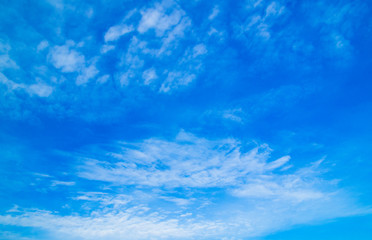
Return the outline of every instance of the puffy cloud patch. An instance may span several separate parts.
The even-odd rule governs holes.
[[[84,55],[76,50],[75,47],[80,47],[72,41],[67,41],[65,45],[60,46],[56,46],[51,49],[48,55],[49,60],[55,67],[59,69],[64,73],[78,73],[76,80],[76,85],[81,85],[87,83],[91,79],[95,77],[99,72],[95,65],[96,59],[91,59],[90,61],[86,61]]]
[[[141,12],[142,17],[137,29],[139,33],[144,33],[151,29],[155,30],[157,36],[163,36],[165,32],[173,27],[179,23],[182,17],[185,13],[181,10],[176,8],[171,8],[173,4],[169,2],[164,1],[162,4],[156,3],[154,8],[149,8],[142,11]],[[172,9],[168,14],[167,11],[171,9]]]
[[[47,97],[52,94],[53,90],[53,87],[50,86],[42,83],[38,83],[36,84],[28,85],[27,90],[30,94],[34,94],[40,97]]]
[[[62,72],[76,72],[81,70],[85,65],[85,57],[79,52],[72,48],[76,44],[72,41],[68,41],[65,45],[60,46],[56,46],[51,49],[49,54],[48,57],[50,61],[56,68],[61,69]]]

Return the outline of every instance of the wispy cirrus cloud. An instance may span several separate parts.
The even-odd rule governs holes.
[[[128,26],[124,24],[120,25],[118,25],[110,27],[108,31],[106,33],[104,37],[105,42],[108,42],[117,40],[122,36],[133,31],[134,30],[133,26]]]
[[[89,159],[81,167],[79,175],[84,178],[129,184],[151,186],[192,187],[219,187],[237,185],[244,182],[243,177],[250,174],[259,174],[266,171],[266,160],[270,151],[263,146],[262,148],[256,148],[244,154],[240,152],[240,143],[232,139],[214,142],[203,139],[199,139],[192,135],[182,132],[178,136],[176,142],[172,142],[150,139],[137,145],[128,145],[118,146],[123,151],[108,153],[113,161],[104,161]]]
[[[52,239],[73,239],[77,237],[88,239],[182,239],[190,238],[213,239],[221,236],[242,239],[247,237],[262,236],[300,224],[309,224],[331,219],[371,212],[368,207],[359,206],[353,199],[350,194],[338,186],[339,179],[325,179],[326,170],[320,160],[300,168],[293,169],[288,155],[270,161],[271,150],[266,144],[249,149],[236,139],[221,139],[209,140],[181,131],[174,140],[149,139],[137,142],[119,142],[113,145],[89,148],[91,155],[83,151],[75,157],[78,164],[75,170],[78,177],[75,182],[51,181],[56,185],[74,185],[81,181],[93,181],[102,185],[101,190],[94,192],[73,191],[70,197],[73,201],[70,207],[73,214],[62,215],[56,212],[33,209],[21,209],[0,216],[0,224],[41,228],[48,232]],[[221,196],[229,201],[220,201]],[[81,214],[75,214],[78,208]]]
[[[264,145],[256,147],[247,152],[242,151],[242,146],[240,142],[233,139],[228,139],[212,141],[195,136],[181,131],[174,142],[165,141],[154,139],[149,139],[141,143],[133,144],[119,143],[117,151],[105,153],[106,157],[111,160],[88,158],[79,167],[79,176],[86,179],[110,182],[116,184],[157,187],[172,187],[211,188],[215,187],[226,188],[235,195],[262,198],[285,198],[289,200],[298,201],[323,198],[330,193],[321,191],[324,186],[332,187],[336,182],[324,181],[317,176],[321,173],[317,168],[320,162],[315,163],[308,168],[299,169],[295,172],[287,173],[290,157],[284,156],[273,161],[268,161],[272,149]],[[323,185],[318,188],[318,184]]]

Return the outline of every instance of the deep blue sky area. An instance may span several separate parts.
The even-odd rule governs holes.
[[[372,211],[372,82],[372,2],[357,0],[316,1],[257,0],[233,1],[171,0],[149,1],[86,1],[64,0],[14,1],[2,0],[0,7],[0,239],[96,240],[187,239],[225,240],[370,239],[372,235],[371,215]]]

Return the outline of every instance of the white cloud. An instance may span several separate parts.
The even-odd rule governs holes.
[[[1,70],[7,68],[18,68],[17,64],[10,58],[8,54],[3,54],[1,55],[0,56],[0,68]]]
[[[115,47],[114,45],[108,45],[106,44],[102,46],[100,51],[103,55],[104,54],[116,48]]]
[[[145,59],[142,54],[147,50],[146,46],[147,42],[140,40],[137,36],[133,36],[129,44],[127,52],[121,56],[121,61],[118,65],[122,68],[121,72],[117,73],[115,77],[120,83],[121,86],[126,86],[130,83],[132,78],[133,79],[137,77],[141,79],[143,65],[145,64]]]
[[[276,176],[272,172],[288,163],[290,156],[285,156],[274,161],[268,162],[270,149],[264,145],[255,148],[247,152],[241,151],[241,143],[233,139],[225,139],[216,141],[212,141],[196,137],[190,134],[181,131],[174,142],[155,139],[148,139],[141,143],[127,144],[123,143],[118,146],[121,150],[118,152],[111,152],[106,154],[110,160],[104,161],[97,159],[87,158],[84,164],[79,167],[79,175],[84,178],[131,185],[158,186],[185,187],[209,187],[238,186],[243,185],[263,179],[270,179]],[[290,175],[278,176],[278,178],[291,176]],[[295,176],[301,178],[300,174]]]
[[[49,42],[46,40],[44,40],[40,42],[37,47],[37,51],[39,52],[47,48],[48,46],[49,48]]]
[[[31,95],[34,94],[40,97],[47,97],[51,95],[54,89],[50,86],[46,84],[42,83],[38,83],[36,84],[28,85],[27,90]]]
[[[22,90],[29,94],[31,96],[36,95],[40,97],[47,97],[51,95],[54,89],[53,87],[41,82],[29,85],[21,83],[17,83],[13,81],[8,79],[4,74],[0,73],[0,83],[4,84],[8,89],[10,91],[18,90]]]
[[[202,71],[203,65],[202,59],[208,52],[205,44],[200,43],[191,48],[187,48],[182,58],[179,59],[175,70],[169,71],[166,78],[163,82],[159,90],[159,92],[163,93],[167,93],[180,88],[187,86],[197,78],[197,74]]]
[[[14,60],[11,59],[9,55],[9,52],[11,49],[10,45],[0,42],[0,70],[7,69],[7,68],[14,69],[18,69],[19,67]]]
[[[175,9],[168,5],[166,1],[161,4],[156,4],[154,8],[150,8],[143,11],[141,11],[142,18],[141,19],[137,29],[139,33],[144,33],[151,29],[155,30],[157,36],[163,36],[166,31],[170,29],[174,26],[178,24],[181,18],[184,14],[183,10]],[[169,9],[173,9],[172,11],[168,13]]]
[[[255,8],[261,5],[263,1],[264,0],[247,0],[247,3],[246,8],[248,9]]]
[[[99,72],[96,67],[94,63],[91,64],[91,65],[87,67],[83,67],[80,74],[79,75],[76,80],[76,84],[79,85],[85,84],[86,83],[91,79],[95,77]]]
[[[139,40],[138,38],[134,36],[131,40],[127,50],[126,54],[122,56],[122,60],[121,61],[120,66],[124,66],[129,70],[133,70],[140,69],[144,65],[144,61],[141,57],[141,53],[145,48],[146,50],[146,44],[148,44],[144,41]]]
[[[119,24],[110,27],[107,31],[104,36],[104,40],[106,43],[111,42],[117,41],[121,37],[129,33],[133,32],[136,28],[132,25],[128,25],[126,22],[138,11],[134,9],[128,13]],[[101,53],[105,53],[115,48],[115,46],[113,45],[105,44],[101,49]]]
[[[185,32],[191,25],[191,21],[187,17],[183,17],[181,21],[170,31],[168,33],[163,39],[162,37],[162,45],[161,47],[156,54],[158,57],[162,54],[169,55],[171,54],[173,49],[171,48],[175,47],[178,40],[184,38]]]
[[[178,205],[181,206],[190,205],[195,199],[180,198],[176,197],[162,196],[160,198],[165,200],[169,202],[173,202]]]
[[[113,205],[114,209],[123,207],[129,203],[133,200],[133,197],[128,195],[122,194],[117,194],[113,196],[112,194],[108,194],[103,192],[83,192],[78,194],[80,195],[74,198],[76,200],[92,202],[97,202],[102,206],[104,207],[109,205]]]
[[[76,184],[75,182],[67,181],[52,180],[51,182],[51,186],[53,187],[62,185],[60,186],[72,186]]]
[[[232,194],[240,197],[255,198],[265,198],[279,200],[297,202],[329,198],[333,193],[322,192],[322,184],[330,184],[317,182],[322,180],[315,177],[316,173],[312,172],[310,168],[306,169],[301,169],[301,171],[286,175],[277,175],[261,176],[253,180],[239,188],[232,190]],[[310,181],[307,179],[310,177]]]
[[[10,58],[8,54],[1,54],[0,57],[0,70],[7,68],[11,68],[16,69],[18,68],[18,65]]]
[[[15,89],[22,88],[26,87],[25,86],[24,84],[19,84],[12,81],[8,79],[5,75],[0,72],[0,83],[1,83],[8,87],[7,88],[11,91]]]
[[[129,26],[125,24],[121,24],[110,27],[109,29],[106,33],[104,37],[105,42],[115,41],[119,39],[122,36],[133,31],[134,29],[134,27],[133,26]]]
[[[19,226],[38,227],[53,233],[55,237],[52,239],[69,239],[73,238],[94,239],[118,239],[123,240],[128,239],[176,239],[194,236],[201,231],[205,231],[205,236],[212,235],[209,230],[213,229],[217,232],[218,228],[222,228],[221,224],[209,222],[203,223],[191,223],[181,224],[179,220],[175,219],[164,219],[160,214],[155,214],[146,216],[147,208],[139,207],[135,207],[124,211],[120,211],[116,213],[103,213],[97,212],[88,217],[74,216],[56,216],[52,212],[36,210],[26,210],[23,214],[16,216],[7,215],[5,216],[0,216],[0,223]]]
[[[72,48],[75,44],[75,43],[71,41],[67,41],[66,45],[58,46],[53,47],[50,51],[48,57],[50,61],[56,68],[61,69],[62,72],[76,72],[81,70],[85,65],[85,56],[73,49]]]
[[[216,16],[217,17],[220,12],[220,10],[218,6],[215,6],[212,11],[212,12],[208,17],[209,20],[213,20]]]
[[[238,17],[234,27],[237,38],[243,40],[250,53],[258,55],[258,59],[267,59],[265,60],[259,60],[257,64],[264,65],[269,61],[287,61],[289,68],[295,69],[294,62],[302,61],[305,65],[304,69],[320,68],[322,66],[314,66],[309,59],[316,54],[325,59],[333,59],[332,64],[339,65],[348,64],[353,57],[354,48],[350,40],[357,30],[357,26],[363,24],[363,17],[366,13],[366,7],[363,1],[357,1],[353,3],[343,1],[333,4],[327,4],[321,1],[313,1],[301,3],[295,11],[304,16],[302,24],[289,20],[294,16],[291,14],[292,8],[286,8],[282,1],[271,1],[253,0],[248,2],[245,14]],[[303,31],[303,26],[307,26],[308,30],[315,33],[317,41],[314,41],[314,34],[307,36]],[[291,52],[292,48],[296,51]]]
[[[272,162],[269,163],[271,164],[268,164],[267,169],[272,170],[276,169],[284,165],[290,160],[290,156],[286,156],[282,157]]]
[[[186,72],[170,72],[167,77],[165,81],[162,84],[159,90],[159,92],[167,93],[174,89],[177,89],[183,86],[186,86],[192,82],[196,77],[196,75],[194,74],[190,74]]]
[[[200,60],[193,61],[208,53],[205,44],[196,44],[193,49],[188,48],[187,52],[180,60],[176,60],[170,65],[169,62],[165,62],[165,56],[169,56],[177,50],[179,41],[185,37],[185,33],[191,25],[191,21],[177,3],[172,1],[163,1],[160,3],[155,3],[152,7],[144,8],[140,11],[141,17],[137,28],[137,32],[131,38],[127,51],[122,54],[120,63],[118,64],[121,68],[119,73],[115,74],[115,79],[117,79],[121,86],[127,86],[130,82],[134,83],[141,83],[137,79],[143,79],[143,85],[149,85],[153,83],[155,79],[162,79],[162,85],[152,89],[157,89],[161,92],[170,92],[183,86],[186,86],[194,80],[202,65]],[[151,61],[164,62],[170,66],[168,71],[157,71],[152,67],[145,69],[142,68],[147,65],[152,65]],[[111,32],[115,37],[123,25],[126,26],[127,19],[137,12],[134,8],[124,19],[121,24],[111,28]],[[105,53],[116,47],[108,44],[101,47],[101,53]],[[151,30],[154,30],[154,36],[149,39],[146,33]],[[107,39],[117,39],[113,37]],[[123,29],[127,32],[126,27]],[[136,23],[132,23],[134,27]]]
[[[248,39],[246,39],[250,46],[252,44],[252,38],[256,43],[254,44],[262,44],[262,40],[269,41],[272,37],[273,32],[271,28],[276,23],[278,18],[283,16],[286,11],[286,8],[278,2],[274,1],[270,2],[260,1],[250,1],[247,7],[248,13],[244,23],[238,23],[235,29],[240,29],[241,32],[238,35],[242,36],[245,40],[245,35],[249,35]]]
[[[64,3],[64,1],[62,0],[47,0],[47,2],[56,8],[60,10],[63,10],[65,6]]]
[[[8,231],[0,231],[0,239],[15,240],[32,240],[32,238],[25,237],[24,238],[21,234]]]
[[[48,55],[48,60],[57,68],[66,73],[78,73],[76,80],[76,85],[82,85],[86,83],[91,79],[95,77],[99,72],[95,64],[98,58],[97,57],[93,58],[88,61],[85,60],[85,56],[74,48],[79,46],[72,41],[67,41],[65,45],[60,46],[56,46],[51,49]],[[82,41],[80,45],[84,45]]]
[[[269,6],[267,6],[265,13],[266,13],[265,18],[267,18],[271,16],[275,16],[275,17],[280,15],[284,12],[285,8],[285,7],[280,5],[280,4],[276,2],[272,2]]]
[[[52,176],[48,174],[43,173],[39,173],[36,172],[32,173],[32,174],[38,177],[47,178],[52,178]]]
[[[195,46],[194,45],[193,52],[193,58],[195,58],[201,55],[205,55],[207,52],[206,46],[203,44],[199,44]]]
[[[240,123],[244,122],[243,121],[243,117],[242,116],[244,113],[241,108],[237,108],[239,109],[232,109],[226,110],[221,113],[223,118],[226,119]]]
[[[170,55],[177,46],[178,40],[182,39],[186,30],[191,24],[191,20],[186,16],[185,12],[181,9],[179,5],[172,1],[163,1],[162,3],[158,3],[152,8],[148,8],[141,11],[142,17],[138,26],[137,31],[142,34],[147,32],[152,29],[155,31],[156,38],[151,42],[157,42],[161,44],[160,48],[156,49],[148,49],[147,52],[158,57],[164,55]]]
[[[150,85],[153,81],[154,80],[158,78],[158,77],[154,68],[150,68],[150,69],[145,70],[142,75],[143,81],[144,79],[144,84],[146,85]]]
[[[78,192],[69,200],[76,201],[73,205],[80,206],[79,214],[74,209],[70,215],[49,211],[16,207],[16,211],[9,211],[0,217],[0,224],[40,228],[47,232],[51,239],[95,239],[99,240],[114,239],[222,239],[243,239],[251,237],[263,236],[301,224],[311,224],[335,218],[372,212],[369,208],[359,207],[349,195],[337,186],[338,181],[322,179],[321,160],[308,166],[289,172],[282,169],[289,163],[289,155],[270,162],[270,150],[265,144],[247,151],[242,143],[233,139],[225,139],[209,140],[181,131],[174,140],[169,141],[152,138],[138,142],[126,143],[122,142],[112,146],[114,150],[107,152],[107,144],[104,151],[97,148],[91,148],[90,154],[77,156],[79,162],[83,161],[78,170],[79,176],[89,180],[111,182],[110,187],[107,191],[93,192]],[[59,185],[73,185],[68,182],[54,181]],[[100,155],[99,159],[93,158]]]
[[[129,71],[127,72],[120,73],[117,75],[117,79],[119,80],[121,86],[128,86],[130,82],[130,79],[134,77],[135,75],[134,76],[133,72]]]
[[[110,75],[106,74],[107,75],[104,75],[98,78],[97,81],[98,83],[103,84],[107,82],[110,78]]]
[[[224,237],[230,239],[244,239],[248,237],[264,236],[273,232],[287,229],[297,224],[313,223],[333,218],[354,215],[369,211],[365,209],[350,209],[346,200],[341,198],[319,199],[313,199],[309,202],[288,202],[284,200],[255,202],[256,201],[235,202],[234,206],[230,204],[212,209],[218,213],[206,218],[202,216],[203,212],[199,210],[197,214],[187,211],[168,213],[164,211],[153,211],[148,207],[141,205],[134,207],[128,207],[125,195],[114,198],[108,196],[96,194],[88,195],[79,197],[76,201],[100,201],[104,203],[89,214],[82,216],[76,214],[64,216],[49,211],[21,209],[14,213],[10,212],[0,216],[0,223],[6,225],[40,228],[48,233],[49,239],[95,239],[99,240],[118,239],[122,240],[143,239],[220,239]],[[182,203],[179,207],[186,206]]]

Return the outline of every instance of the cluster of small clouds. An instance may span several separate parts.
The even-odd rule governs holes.
[[[137,32],[131,37],[127,52],[122,55],[119,66],[121,71],[116,75],[122,85],[127,85],[132,81],[139,80],[141,84],[147,86],[157,86],[160,92],[166,93],[178,88],[189,85],[195,78],[200,69],[196,64],[200,64],[200,56],[207,53],[205,45],[201,43],[197,44],[193,47],[194,52],[187,49],[183,57],[179,55],[179,41],[185,38],[185,31],[190,33],[191,21],[184,11],[175,3],[169,1],[164,1],[161,3],[157,3],[152,7],[139,11],[141,17],[136,28],[132,25],[128,26],[126,22],[130,20],[138,11],[132,11],[124,18],[123,22],[110,28],[105,35],[105,41],[108,42],[116,41],[122,36],[131,32]],[[169,59],[174,59],[178,57],[182,59],[170,63]],[[115,49],[114,45],[107,46],[104,49]],[[167,68],[159,68],[162,64],[166,64]],[[155,63],[149,66],[149,62]]]
[[[54,46],[50,51],[48,55],[49,60],[56,68],[61,70],[61,72],[66,73],[74,73],[74,72],[78,73],[76,80],[76,85],[81,85],[87,83],[91,79],[95,77],[99,72],[96,67],[94,58],[86,62],[84,55],[77,51],[74,47],[79,47],[72,41],[67,41],[65,45],[59,46]]]
[[[47,84],[42,82],[40,79],[36,79],[37,82],[33,84],[18,83],[7,78],[4,74],[0,72],[0,83],[7,88],[7,91],[10,92],[21,90],[25,92],[31,96],[36,95],[40,97],[48,97],[53,91],[53,87]],[[9,69],[14,70],[18,70],[19,68],[15,61],[10,58],[9,53],[11,49],[11,45],[1,42],[0,43],[0,71],[8,70]]]
[[[274,22],[284,13],[285,7],[279,3],[274,1],[270,3],[265,2],[261,1],[256,2],[252,3],[247,6],[248,9],[261,9],[263,4],[264,8],[263,14],[255,14],[252,16],[250,16],[246,24],[242,26],[244,32],[250,32],[264,40],[270,40],[271,34],[269,29]]]
[[[34,55],[35,62],[29,62],[27,67],[17,56],[21,50],[13,51],[22,41],[8,43],[1,41],[0,49],[1,91],[9,97],[4,100],[7,109],[21,109],[14,106],[24,101],[24,96],[34,96],[47,99],[45,109],[61,109],[69,95],[79,92],[81,99],[89,97],[81,95],[81,91],[106,91],[99,96],[117,96],[130,89],[148,94],[172,94],[194,88],[196,81],[215,81],[214,73],[224,64],[225,56],[235,58],[228,53],[237,53],[248,56],[253,61],[247,67],[252,72],[270,68],[270,63],[281,64],[286,68],[306,71],[324,66],[321,59],[335,59],[334,63],[346,61],[352,57],[354,47],[351,40],[365,13],[362,2],[349,3],[342,1],[327,6],[320,1],[297,4],[295,8],[284,1],[253,0],[238,4],[242,9],[233,9],[234,15],[222,2],[218,5],[210,4],[200,20],[193,13],[177,1],[166,0],[152,2],[142,6],[134,6],[124,10],[120,19],[108,19],[98,33],[89,31],[80,37],[63,35],[63,23],[54,28],[56,38],[37,35],[37,42],[34,47],[30,46],[24,54]],[[92,27],[84,19],[92,20],[99,15],[99,9],[86,5],[83,11],[78,11],[82,18],[84,28]],[[76,9],[72,4],[61,1],[57,4],[53,2],[59,16]],[[221,113],[222,118],[241,123],[244,119],[239,112]],[[218,74],[230,76],[230,70],[222,68]],[[200,78],[208,69],[212,74],[211,78]],[[294,11],[304,16],[297,20]],[[20,97],[15,92],[23,92],[27,94]],[[303,25],[298,22],[303,23],[310,34],[306,34]],[[221,57],[217,53],[228,54]],[[32,106],[33,100],[27,103]],[[236,41],[240,44],[230,44]],[[299,63],[304,64],[297,68]]]
[[[183,52],[183,47],[179,45],[179,41],[185,38],[185,33],[191,33],[191,20],[175,1],[163,1],[141,9],[141,10],[134,9],[127,14],[120,23],[109,27],[103,37],[104,43],[100,48],[100,54],[93,55],[87,53],[84,41],[76,42],[72,40],[67,40],[62,44],[55,45],[46,40],[42,40],[35,49],[37,55],[45,56],[46,62],[34,69],[43,69],[52,76],[43,76],[37,77],[35,84],[18,83],[8,79],[8,73],[2,73],[1,82],[9,90],[23,90],[30,95],[35,95],[41,97],[47,97],[59,89],[55,79],[75,79],[76,86],[84,86],[95,78],[97,84],[104,84],[111,80],[117,80],[121,86],[138,83],[143,86],[150,86],[159,92],[164,93],[186,86],[196,79],[202,64],[201,57],[207,53],[205,45],[194,41],[194,47],[188,48]],[[11,48],[9,44],[0,43],[0,70],[9,69],[23,71],[19,65],[10,57],[9,52]],[[117,64],[115,72],[103,72],[96,64],[103,60],[106,54],[114,49],[120,60]],[[127,46],[119,41],[123,36],[130,34]],[[51,64],[55,69],[48,69]]]
[[[53,47],[48,55],[49,61],[63,73],[78,72],[76,84],[81,85],[96,77],[100,71],[96,68],[95,63],[106,54],[115,49],[121,59],[116,68],[116,72],[103,73],[96,82],[101,84],[106,83],[110,75],[123,86],[134,84],[151,87],[159,92],[166,93],[179,88],[185,87],[197,79],[198,75],[203,69],[203,56],[208,53],[208,46],[193,35],[195,31],[190,18],[187,14],[175,1],[162,1],[140,9],[134,9],[128,12],[119,23],[108,28],[103,37],[104,41],[100,51],[102,56],[97,55],[86,62],[84,55],[77,51],[73,41],[67,41],[65,45]],[[250,13],[245,17],[232,23],[235,29],[235,38],[243,40],[251,51],[255,51],[260,54],[264,51],[272,58],[289,48],[300,55],[305,52],[310,52],[315,50],[314,44],[311,39],[302,39],[301,31],[292,23],[288,23],[287,19],[291,16],[291,11],[280,1],[249,1],[244,8]],[[342,32],[331,31],[331,35],[324,36],[325,41],[331,43],[333,40],[335,49],[346,48],[350,49],[350,44]],[[337,16],[326,18],[327,26],[334,29],[346,15],[359,10],[345,5]],[[208,17],[208,21],[212,21],[220,14],[221,10],[219,6],[214,6]],[[179,42],[186,39],[195,43],[194,47],[189,47],[182,53],[183,45]],[[212,24],[208,36],[218,33],[223,34],[224,30],[217,31]],[[282,42],[285,37],[289,42],[278,49],[274,47]],[[46,48],[45,41],[42,41],[37,49]],[[120,39],[126,35],[126,45]],[[315,20],[309,24],[318,26]],[[205,41],[205,37],[201,36],[199,38]],[[167,65],[166,70],[161,65]],[[287,36],[290,32],[293,37]]]
[[[192,50],[187,49],[183,56],[178,56],[182,59],[174,62],[169,60],[175,58],[179,55],[178,42],[185,37],[185,32],[190,32],[191,21],[184,11],[181,9],[177,3],[170,1],[162,1],[164,2],[154,4],[154,6],[140,10],[134,9],[127,14],[120,23],[110,27],[104,35],[104,43],[100,50],[101,56],[98,55],[87,61],[85,56],[78,51],[79,45],[70,40],[64,45],[52,47],[49,52],[48,57],[49,62],[63,73],[78,73],[76,84],[81,85],[96,77],[100,72],[95,65],[96,62],[109,52],[116,49],[119,54],[121,60],[117,65],[117,72],[105,74],[97,79],[97,82],[101,84],[106,83],[111,74],[122,86],[127,86],[131,84],[139,83],[146,86],[153,85],[159,85],[159,91],[164,93],[188,85],[197,78],[197,74],[201,69],[201,63],[200,58],[207,53],[206,46],[201,43],[196,43]],[[127,49],[123,51],[122,43],[118,41],[125,35],[130,35]],[[39,51],[48,47],[47,43],[44,39],[38,46]],[[136,17],[140,16],[140,20],[136,24]],[[166,69],[158,67],[163,65],[167,65]],[[154,62],[154,66],[149,64]]]
[[[326,4],[322,1],[316,1],[308,2],[298,5],[294,8],[285,1],[270,1],[254,0],[248,2],[243,10],[246,14],[237,16],[233,24],[235,37],[244,43],[247,49],[250,54],[260,56],[258,62],[254,67],[262,66],[268,63],[277,63],[277,61],[288,61],[287,66],[289,68],[297,66],[299,61],[306,62],[316,56],[319,58],[315,61],[311,61],[311,65],[307,66],[303,66],[303,70],[319,68],[322,60],[318,62],[321,59],[333,59],[336,66],[343,65],[349,62],[352,57],[353,47],[349,40],[354,36],[355,30],[361,22],[361,18],[365,13],[365,6],[363,2],[359,1],[351,3],[343,0],[330,4]],[[298,14],[305,16],[300,18]],[[303,24],[298,24],[299,20]]]
[[[242,15],[243,16],[238,15],[236,20],[234,24],[235,34],[235,38],[242,40],[246,44],[247,48],[251,50],[254,55],[254,48],[260,48],[256,51],[260,53],[260,49],[262,45],[266,46],[276,41],[280,41],[281,34],[276,31],[272,29],[276,24],[280,24],[287,15],[290,14],[287,10],[285,6],[278,1],[265,1],[260,0],[256,1],[248,1],[243,11],[250,14]]]

